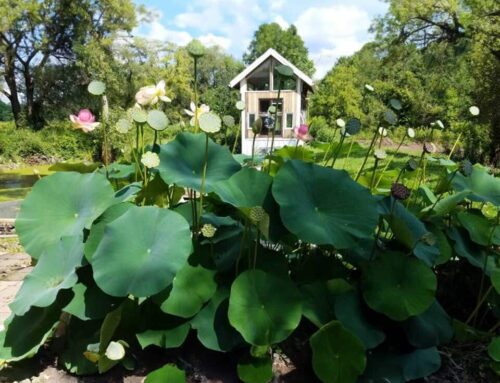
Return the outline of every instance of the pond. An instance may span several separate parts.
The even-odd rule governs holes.
[[[46,175],[49,167],[38,167],[34,168],[22,168],[16,169],[0,170],[0,202],[10,201],[14,200],[23,199],[37,180],[39,179],[39,176],[34,173],[35,168],[42,175]]]

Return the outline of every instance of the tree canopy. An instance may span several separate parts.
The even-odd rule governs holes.
[[[253,39],[249,45],[247,51],[243,57],[244,64],[250,64],[267,50],[272,47],[305,73],[311,77],[315,71],[314,63],[308,56],[308,50],[302,38],[298,33],[297,29],[293,24],[284,30],[278,23],[269,23],[267,24],[262,24],[255,33]]]

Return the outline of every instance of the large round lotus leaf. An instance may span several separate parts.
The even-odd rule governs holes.
[[[357,134],[361,129],[361,123],[359,119],[355,118],[350,118],[347,122],[345,127],[345,131],[351,136]]]
[[[359,375],[363,373],[366,363],[365,349],[361,341],[354,335],[343,327],[341,323],[337,321],[333,321],[324,326],[311,336],[310,343],[312,350],[312,363],[313,369],[316,375],[322,382],[327,383],[333,382],[338,383],[355,383]]]
[[[253,269],[244,272],[238,276],[232,284],[230,297],[228,314],[230,323],[243,337],[250,344],[263,346],[279,343],[288,337],[299,324],[302,313],[302,306],[300,293],[290,279],[276,276],[257,269]]]
[[[339,296],[335,301],[335,313],[337,318],[347,330],[351,331],[354,334],[361,340],[367,349],[375,348],[385,340],[385,334],[374,325],[368,321],[362,305],[361,298],[357,292],[353,291]]]
[[[175,274],[185,263],[191,252],[191,233],[188,223],[179,214],[169,210],[155,207],[131,207],[127,212],[106,226],[104,235],[92,259],[95,280],[98,286],[106,293],[113,296],[126,296],[131,294],[137,297],[145,297],[158,293],[167,287],[172,281]]]
[[[391,110],[386,110],[384,113],[384,117],[385,121],[391,125],[395,125],[397,122],[397,115]]]
[[[54,244],[63,236],[70,236],[81,235],[84,228],[90,228],[92,222],[104,212],[113,202],[114,192],[111,186],[104,176],[96,173],[88,174],[82,174],[71,172],[64,172],[51,175],[43,178],[34,185],[33,189],[21,205],[21,210],[16,221],[16,229],[21,243],[26,251],[33,257],[38,259],[44,250]]]
[[[412,381],[426,377],[439,370],[441,363],[441,358],[436,346],[431,348],[423,349],[418,349],[410,353],[403,356],[402,360],[403,374],[406,381]]]
[[[402,106],[401,102],[397,99],[393,99],[395,98],[391,99],[390,98],[389,102],[392,108],[399,111],[400,110],[402,109]]]
[[[50,336],[60,318],[61,310],[69,301],[71,294],[67,292],[62,292],[58,296],[56,301],[50,306],[42,308],[37,307],[33,307],[26,313],[22,316],[11,316],[5,322],[6,329],[0,333],[0,361],[14,361],[33,356],[39,348]]]
[[[401,321],[424,312],[430,307],[434,300],[437,284],[436,277],[431,269],[419,260],[402,253],[385,253],[375,260],[365,265],[362,276],[362,283],[363,295],[366,302],[372,309],[383,314],[396,321]]]
[[[204,267],[200,265],[193,266],[188,263],[183,266],[177,273],[173,281],[172,289],[168,297],[161,305],[161,309],[166,313],[184,318],[188,318],[197,314],[205,303],[213,296],[217,288],[217,284],[215,280],[216,271]]]
[[[173,141],[161,146],[160,155],[160,164],[159,169],[162,179],[168,184],[174,183],[180,186],[188,187],[200,191],[205,154],[205,134],[180,133]],[[208,149],[208,158],[206,174],[205,189],[206,192],[211,192],[215,183],[219,181],[227,179],[237,172],[241,167],[234,159],[227,147],[219,146],[209,138]]]
[[[83,321],[76,318],[71,318],[67,332],[67,345],[60,356],[60,361],[66,370],[70,373],[78,375],[87,375],[96,374],[98,371],[97,365],[86,358],[84,354],[87,350],[87,346],[90,344],[95,344],[99,342],[99,321]]]
[[[84,252],[85,256],[89,263],[92,263],[92,258],[98,246],[104,235],[105,228],[108,224],[116,219],[122,215],[130,208],[135,205],[128,203],[118,203],[110,207],[92,224],[89,235],[86,240],[84,248]]]
[[[83,240],[82,236],[76,236],[72,237],[64,237],[57,243],[47,249],[31,273],[25,279],[13,302],[10,305],[10,309],[17,315],[24,315],[32,306],[41,307],[46,307],[52,304],[55,300],[60,290],[72,288],[77,283],[78,279],[76,272],[77,267],[81,265],[83,257]]]
[[[103,82],[99,81],[93,81],[88,84],[88,92],[94,95],[98,96],[104,94],[106,90],[106,86]]]
[[[230,324],[228,319],[229,289],[222,286],[220,286],[214,296],[192,320],[191,323],[192,328],[196,330],[198,339],[206,348],[216,351],[229,351],[239,344],[244,343],[240,335]]]
[[[239,208],[250,208],[258,206],[263,206],[270,189],[272,182],[272,177],[262,172],[249,168],[244,168],[232,175],[229,179],[218,182],[213,186],[213,191],[225,202]]]
[[[296,160],[289,160],[279,171],[274,181],[272,191],[274,196],[280,207],[280,212],[283,223],[290,231],[303,241],[316,244],[330,244],[340,249],[352,247],[360,238],[371,237],[378,222],[376,202],[367,189],[354,182],[345,171],[326,168],[313,164],[309,164]]]
[[[63,310],[64,311],[81,320],[85,321],[104,318],[108,312],[112,311],[113,307],[120,302],[118,298],[112,297],[106,294],[95,285],[92,281],[88,286],[82,283],[79,283],[74,286],[72,290],[74,294],[73,298]]]
[[[473,192],[468,198],[474,201],[483,202],[490,202],[496,206],[500,206],[500,178],[491,175],[483,168],[478,165],[474,166],[472,174],[468,177],[465,176],[458,172],[453,179],[452,186],[457,191],[461,191],[465,190]]]
[[[237,366],[237,370],[238,376],[241,381],[245,383],[267,383],[271,381],[273,377],[272,364],[272,359],[270,356],[257,358],[249,356],[251,357],[246,357],[241,360],[240,361]]]
[[[366,368],[358,383],[406,383],[403,375],[402,360],[402,356],[388,351],[377,349],[369,353]]]
[[[164,112],[159,110],[150,110],[147,117],[147,122],[154,130],[161,131],[167,128],[169,122],[168,118]]]
[[[434,301],[430,308],[420,315],[409,318],[403,325],[406,335],[410,344],[418,348],[426,348],[447,343],[453,338],[453,331],[451,319],[438,302]]]
[[[172,364],[167,364],[161,368],[150,373],[149,373],[143,383],[186,383],[186,376],[185,372],[181,370]]]
[[[280,76],[287,77],[292,77],[294,74],[293,70],[290,66],[284,65],[279,65],[275,67],[275,69]]]
[[[488,354],[494,361],[499,362],[500,362],[500,337],[494,337],[491,341],[488,347]]]
[[[478,244],[485,246],[489,246],[493,245],[500,246],[500,225],[495,225],[481,214],[476,214],[469,212],[460,212],[456,215],[462,225],[469,233],[471,239]]]

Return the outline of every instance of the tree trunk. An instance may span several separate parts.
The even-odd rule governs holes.
[[[18,95],[17,84],[15,74],[13,55],[8,50],[5,55],[5,72],[4,77],[10,93],[8,97],[10,102],[12,112],[17,129],[20,127],[21,110],[21,106]]]
[[[26,111],[28,123],[30,127],[36,130],[40,129],[44,122],[41,119],[39,107],[37,107],[35,100],[35,87],[33,78],[30,72],[29,64],[26,64],[24,72],[25,87],[26,103]]]

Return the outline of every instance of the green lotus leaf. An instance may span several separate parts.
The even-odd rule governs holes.
[[[239,208],[250,208],[258,206],[263,206],[269,193],[272,182],[272,177],[262,172],[249,168],[243,168],[228,179],[218,182],[213,185],[213,191],[225,202]]]
[[[59,241],[60,237],[81,235],[84,228],[89,228],[94,220],[98,217],[113,203],[114,193],[113,189],[104,176],[96,173],[82,174],[72,172],[56,173],[38,181],[21,205],[21,209],[16,221],[16,228],[20,242],[24,248],[33,258],[38,259],[44,250]]]
[[[385,334],[366,319],[366,314],[363,309],[361,298],[357,292],[353,291],[348,293],[340,295],[335,301],[335,315],[345,328],[357,336],[363,343],[366,349],[374,348],[380,344],[385,340]]]
[[[125,118],[121,118],[123,119],[118,120],[115,126],[115,129],[120,133],[125,134],[129,132],[133,127],[132,123],[127,119]]]
[[[384,113],[384,119],[387,123],[391,125],[395,125],[396,124],[398,120],[397,116],[393,111],[388,109]]]
[[[439,255],[439,251],[437,247],[432,244],[427,243],[426,238],[434,237],[426,228],[424,224],[398,201],[393,202],[393,198],[387,198],[382,201],[383,208],[385,208],[384,215],[397,241],[404,245],[429,266],[433,266]]]
[[[492,271],[491,274],[490,279],[491,277],[491,282],[494,288],[499,295],[500,293],[500,269],[496,269]]]
[[[217,284],[215,280],[215,276],[216,272],[200,265],[194,266],[187,263],[178,271],[173,281],[173,286],[168,297],[161,305],[161,309],[166,313],[184,318],[188,318],[197,314],[203,306],[213,295],[217,288]]]
[[[300,160],[306,162],[314,162],[315,158],[315,152],[310,148],[306,146],[296,146],[298,147],[290,146],[285,146],[278,149],[273,152],[273,158],[286,159],[295,159]]]
[[[352,247],[360,239],[372,236],[378,221],[378,215],[375,200],[367,190],[352,180],[346,172],[327,168],[312,164],[307,164],[297,160],[289,160],[279,171],[273,183],[272,191],[275,198],[280,207],[280,213],[284,226],[300,239],[306,242],[317,244],[330,244],[340,249]]]
[[[470,212],[459,212],[457,216],[461,224],[468,232],[472,241],[483,246],[500,245],[500,225],[495,225],[481,214],[477,214]]]
[[[334,382],[339,383],[355,383],[364,370],[366,365],[365,349],[361,341],[349,331],[344,328],[340,322],[336,321],[332,321],[318,330],[310,339],[310,343],[312,350],[312,363],[313,369],[317,377],[324,383]]]
[[[93,94],[91,95],[99,96],[105,93],[106,89],[106,85],[103,82],[99,81],[93,81],[89,83],[87,88],[89,93]]]
[[[173,364],[167,364],[161,368],[149,373],[143,383],[186,383],[186,376],[185,372],[179,369]]]
[[[152,110],[148,112],[147,118],[147,122],[151,128],[152,128],[157,131],[161,131],[166,129],[169,123],[168,117],[166,115],[163,111],[157,110]]]
[[[492,257],[487,248],[479,245],[470,240],[467,232],[456,227],[453,227],[447,230],[447,234],[454,242],[453,248],[458,255],[466,259],[472,266],[483,269],[486,263],[486,269],[485,271],[486,275],[490,276],[492,271],[498,268],[496,264],[495,257]]]
[[[401,321],[413,316],[421,314],[427,310],[433,303],[437,285],[436,277],[432,270],[419,260],[402,253],[388,252],[381,255],[375,260],[365,265],[362,275],[362,287],[364,299],[370,308],[385,315],[394,320]]]
[[[440,265],[445,263],[449,261],[453,254],[453,249],[448,238],[442,229],[432,224],[427,223],[426,227],[427,226],[429,230],[433,235],[436,240],[436,245],[439,250],[439,257],[435,260],[435,264]]]
[[[443,216],[451,212],[457,205],[465,200],[472,192],[465,190],[464,191],[447,196],[438,201],[435,205],[433,204],[429,206],[422,210],[422,213],[432,213],[432,215]]]
[[[71,292],[63,291],[58,296],[55,302],[50,306],[41,308],[37,307],[33,307],[26,313],[22,316],[12,315],[4,322],[6,329],[0,332],[0,361],[11,362],[34,356],[38,350],[47,340],[50,337],[60,318],[62,308],[68,303],[71,298]]]
[[[352,290],[352,287],[345,279],[337,278],[326,281],[318,280],[312,283],[305,284],[300,286],[300,291],[303,298],[303,315],[319,328],[336,318],[335,315],[335,302],[337,298],[343,294]]]
[[[199,125],[201,130],[207,133],[215,133],[219,131],[220,131],[222,122],[221,118],[215,113],[213,112],[207,112],[202,114],[201,114],[199,118]]]
[[[100,171],[103,175],[106,175],[106,171],[109,179],[125,179],[130,177],[135,174],[136,166],[133,164],[126,164],[112,163],[106,168],[101,168]]]
[[[170,210],[153,207],[131,207],[121,216],[106,226],[104,235],[92,259],[95,280],[97,284],[103,291],[112,296],[126,296],[131,294],[137,297],[145,297],[158,293],[167,287],[172,281],[176,273],[185,263],[192,250],[190,227],[183,217]],[[120,265],[119,273],[115,265]]]
[[[31,273],[27,275],[23,283],[14,300],[10,305],[10,309],[17,315],[21,316],[28,312],[32,306],[41,307],[46,307],[50,305],[55,301],[60,290],[72,288],[78,282],[78,277],[75,270],[81,265],[83,257],[83,240],[82,236],[75,236],[73,237],[64,237],[57,243],[46,249],[39,261]]]
[[[402,324],[410,344],[418,348],[427,348],[447,343],[453,338],[453,331],[451,319],[445,311],[437,301],[433,301],[435,302],[423,313],[417,316],[411,317]]]
[[[468,198],[474,201],[481,202],[490,202],[496,206],[500,206],[500,178],[490,175],[486,170],[478,165],[474,165],[472,174],[468,177],[465,176],[458,172],[453,179],[452,185],[455,190],[460,192],[465,190],[473,192]]]
[[[136,122],[140,124],[141,124],[145,123],[148,119],[148,114],[146,111],[139,108],[133,108],[131,114],[132,119]]]
[[[132,207],[135,205],[128,203],[119,203],[109,207],[93,224],[90,229],[90,232],[85,243],[84,250],[85,256],[89,263],[92,263],[92,258],[96,250],[104,235],[105,227],[110,223],[122,215]]]
[[[154,345],[165,349],[172,348],[176,348],[181,346],[184,342],[187,337],[190,328],[188,323],[184,323],[174,326],[174,327],[161,330],[147,330],[143,332],[136,335],[140,345],[143,349],[149,346]]]
[[[241,381],[245,383],[267,383],[271,381],[273,377],[272,365],[273,363],[272,358],[268,356],[260,358],[249,356],[241,359],[237,366],[237,370],[238,376]]]
[[[275,68],[275,69],[280,76],[287,77],[293,77],[294,73],[292,68],[290,66],[284,65],[277,65]]]
[[[168,185],[173,183],[200,191],[205,153],[205,134],[180,133],[173,141],[161,146],[159,171],[162,178]],[[212,192],[213,186],[216,182],[227,179],[242,168],[236,161],[235,161],[227,147],[219,146],[209,138],[208,149],[208,156],[205,186],[205,192]]]
[[[398,99],[394,99],[394,98],[389,100],[389,103],[392,108],[398,111],[402,109],[402,105],[400,101]]]
[[[358,383],[406,383],[403,375],[402,360],[401,355],[390,352],[385,352],[377,349],[371,352],[368,356],[367,365],[365,370]]]
[[[500,337],[494,337],[491,341],[488,347],[488,354],[494,361],[499,362],[500,362]]]
[[[215,294],[209,302],[203,308],[191,321],[192,328],[196,330],[198,339],[206,348],[216,351],[229,351],[238,345],[244,342],[240,335],[230,324],[228,318],[229,297],[230,293],[229,288],[220,285]]]
[[[345,131],[345,132],[352,136],[353,135],[358,134],[361,129],[361,123],[359,119],[355,118],[351,118],[346,122]]]
[[[410,353],[403,356],[402,361],[403,373],[404,377],[407,381],[411,381],[423,378],[428,376],[439,370],[441,363],[441,358],[436,346],[431,348],[423,349],[418,349]]]
[[[59,162],[49,166],[48,170],[52,172],[68,172],[87,173],[91,173],[95,171],[95,170],[99,168],[99,163],[84,163],[78,162],[80,163],[68,162]]]
[[[63,310],[83,321],[85,321],[104,318],[108,312],[112,310],[115,305],[119,303],[119,300],[106,294],[96,286],[93,280],[87,284],[79,283],[74,286],[72,290],[74,294],[73,298]]]
[[[276,276],[258,269],[252,269],[244,272],[237,277],[231,287],[228,316],[231,324],[243,337],[249,344],[260,346],[270,345],[281,342],[288,337],[299,324],[302,313],[302,307],[300,293],[290,279]]]

